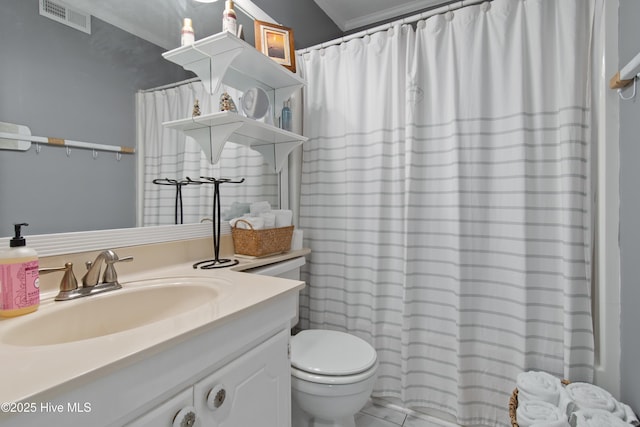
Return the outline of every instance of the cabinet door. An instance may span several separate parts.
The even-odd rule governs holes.
[[[291,426],[290,364],[288,353],[289,331],[283,331],[257,346],[208,377],[197,383],[194,388],[195,405],[202,427],[230,427],[249,426],[272,427],[287,427]]]
[[[181,392],[125,426],[127,427],[195,427],[202,426],[196,414],[195,408],[193,406],[193,387],[189,388]]]

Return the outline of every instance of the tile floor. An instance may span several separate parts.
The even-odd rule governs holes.
[[[450,427],[458,427],[457,425],[428,416],[419,414],[413,415],[408,415],[402,412],[386,407],[378,405],[370,401],[360,412],[356,417],[356,427]]]

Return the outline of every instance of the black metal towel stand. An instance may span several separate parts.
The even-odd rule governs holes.
[[[162,185],[175,186],[176,190],[175,202],[174,213],[174,224],[183,224],[183,212],[182,191],[182,187],[191,183],[187,180],[178,180],[166,178],[162,178],[158,179],[154,179],[152,184]],[[178,223],[178,213],[180,220]]]
[[[220,249],[221,223],[220,190],[220,184],[227,183],[240,183],[244,182],[244,178],[235,181],[227,178],[221,178],[205,177],[201,176],[199,180],[194,180],[188,177],[183,180],[178,180],[166,178],[153,180],[153,184],[164,185],[171,185],[176,187],[176,197],[174,215],[175,224],[178,224],[178,211],[181,225],[183,222],[182,186],[191,185],[214,184],[213,210],[212,218],[214,259],[201,261],[193,264],[193,268],[210,269],[226,267],[232,266],[238,264],[239,260],[225,259],[220,259],[219,255]]]
[[[213,229],[213,237],[214,259],[201,261],[193,264],[193,268],[212,269],[232,266],[238,264],[240,261],[233,259],[220,259],[219,255],[220,247],[221,225],[220,188],[220,184],[227,183],[240,183],[244,182],[244,178],[235,181],[227,178],[219,178],[205,177],[201,176],[199,181],[194,181],[187,177],[187,179],[190,183],[203,184],[214,184],[213,211],[212,219]]]

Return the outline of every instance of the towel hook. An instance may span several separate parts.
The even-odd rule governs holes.
[[[621,99],[626,101],[635,98],[636,94],[636,88],[637,84],[638,76],[635,76],[633,80],[633,91],[630,97],[624,97],[622,93],[623,88],[618,89],[618,92],[619,96]]]

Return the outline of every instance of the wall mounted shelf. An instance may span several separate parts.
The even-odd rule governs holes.
[[[249,88],[258,86],[266,90],[274,92],[272,101],[274,106],[279,106],[292,95],[294,91],[304,86],[306,81],[266,56],[249,44],[228,32],[221,32],[197,41],[190,45],[180,47],[162,54],[164,58],[194,72],[199,76],[208,92],[213,95],[218,93],[222,83],[226,84],[243,92]]]
[[[212,95],[218,94],[222,83],[244,92],[253,87],[260,87],[266,91],[273,110],[277,111],[274,122],[278,123],[279,108],[273,108],[281,105],[298,89],[306,85],[303,79],[258,51],[252,46],[228,32],[222,32],[164,53],[164,58],[194,72],[199,76],[208,92]],[[217,163],[225,143],[229,141],[247,146],[261,153],[274,172],[280,172],[292,150],[304,142],[307,138],[262,122],[245,117],[237,113],[223,111],[163,123],[163,126],[184,132],[187,137],[195,140],[201,147],[211,164]]]
[[[218,161],[225,143],[229,141],[247,146],[256,151],[260,152],[275,172],[280,172],[291,151],[309,138],[293,133],[228,111],[224,111],[195,117],[166,122],[162,123],[164,127],[183,131],[187,137],[193,138],[201,147],[210,162],[214,164]]]

